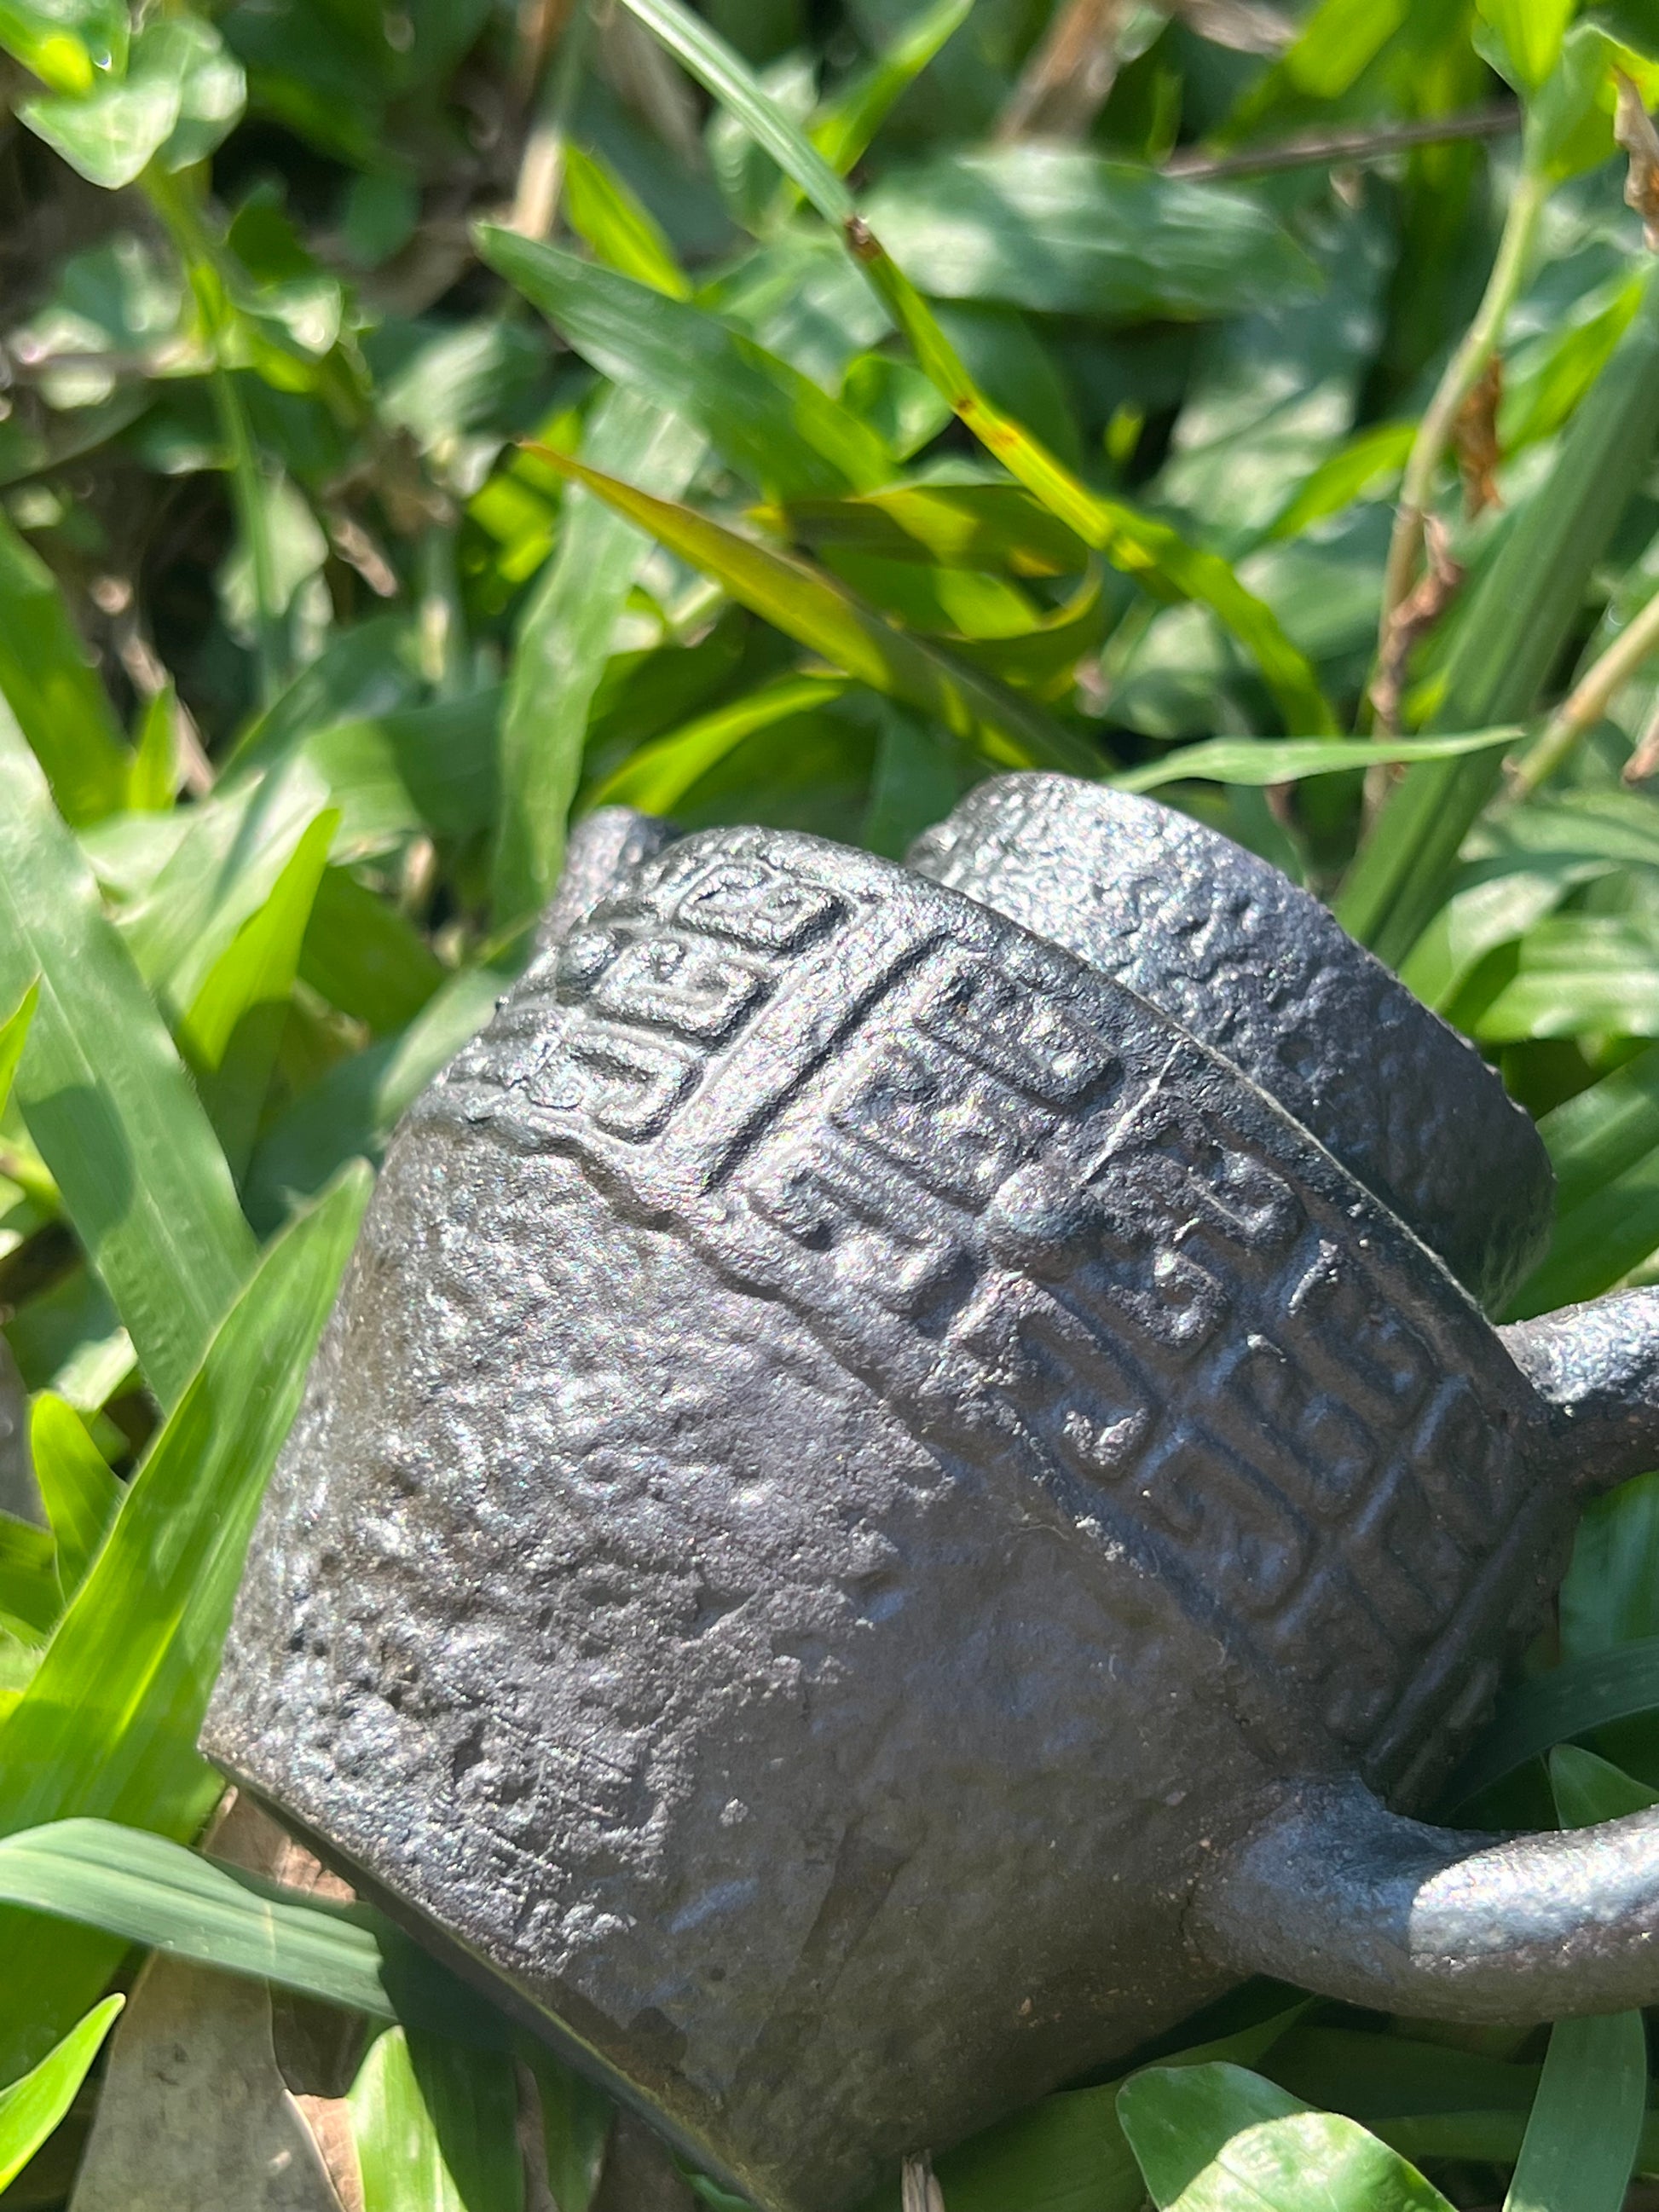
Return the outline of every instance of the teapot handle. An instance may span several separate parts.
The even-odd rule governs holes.
[[[1513,2024],[1633,2008],[1659,2000],[1659,1808],[1582,1830],[1509,1836],[1458,1833],[1392,1814],[1358,1778],[1314,1780],[1292,1787],[1265,1820],[1201,1882],[1188,1928],[1206,1962],[1239,1974],[1266,1973],[1361,2006],[1423,2018]]]
[[[1570,1480],[1588,1496],[1659,1466],[1659,1290],[1638,1289],[1612,1294],[1498,1330],[1509,1353],[1547,1403],[1553,1437]]]

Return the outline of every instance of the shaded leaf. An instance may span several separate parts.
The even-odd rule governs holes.
[[[846,174],[865,151],[893,105],[968,19],[973,0],[933,0],[911,15],[870,65],[825,104],[810,125],[808,138],[838,174]]]
[[[295,1102],[260,1139],[250,1165],[245,1192],[250,1218],[263,1230],[274,1228],[301,1202],[314,1195],[345,1160],[359,1154],[379,1158],[403,1113],[443,1066],[487,1022],[511,978],[507,969],[482,966],[463,970],[443,985],[408,1026],[337,1064]]]
[[[1454,1778],[1447,1794],[1447,1803],[1455,1807],[1558,1744],[1614,1722],[1659,1708],[1659,1635],[1573,1658],[1502,1693],[1490,1724]]]
[[[357,882],[347,869],[330,866],[323,872],[312,902],[299,960],[299,975],[331,1005],[366,1024],[378,1036],[399,1029],[415,1018],[448,975],[422,935],[398,908]]]
[[[179,1023],[179,1042],[196,1073],[199,1092],[234,1171],[245,1166],[271,1073],[313,902],[339,815],[326,809],[308,824],[262,906],[245,923],[204,979]]]

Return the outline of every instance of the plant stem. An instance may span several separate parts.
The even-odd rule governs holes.
[[[586,0],[577,0],[540,84],[536,109],[525,143],[508,226],[526,237],[538,240],[547,238],[556,217],[563,182],[564,149],[579,88],[592,13]]]
[[[1613,698],[1650,653],[1659,647],[1659,591],[1656,591],[1613,642],[1606,648],[1555,711],[1542,734],[1519,763],[1511,777],[1512,795],[1525,799],[1560,768],[1588,732],[1601,720]]]
[[[1522,130],[1522,114],[1519,106],[1508,104],[1405,124],[1306,132],[1274,143],[1219,155],[1209,155],[1198,149],[1182,149],[1162,163],[1163,174],[1186,179],[1211,181],[1309,167],[1369,162],[1419,147],[1510,136]]]
[[[1549,192],[1547,179],[1525,170],[1516,186],[1487,286],[1476,313],[1446,368],[1420,424],[1407,464],[1385,570],[1378,649],[1379,660],[1385,651],[1389,623],[1412,588],[1423,543],[1424,521],[1440,464],[1450,442],[1459,411],[1498,344],[1507,317],[1526,274],[1539,220]]]
[[[253,586],[256,658],[260,706],[268,706],[284,687],[290,672],[286,610],[280,601],[266,489],[245,410],[226,358],[234,313],[212,242],[185,187],[152,162],[140,182],[171,236],[196,299],[214,358],[211,382],[215,404],[229,459],[233,502],[243,541],[247,548]]]

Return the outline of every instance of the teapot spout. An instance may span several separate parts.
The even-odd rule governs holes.
[[[1659,1465],[1659,1290],[1640,1289],[1617,1293],[1503,1328],[1498,1332],[1510,1354],[1547,1404],[1553,1434],[1571,1480],[1585,1494],[1593,1494]]]
[[[1450,1832],[1393,1814],[1356,1778],[1304,1784],[1279,1800],[1274,1813],[1219,1863],[1200,1887],[1188,1930],[1206,1961],[1243,1975],[1264,1972],[1358,2005],[1424,2018],[1510,2025],[1637,2008],[1659,2000],[1659,1808],[1588,1829],[1510,1837]]]

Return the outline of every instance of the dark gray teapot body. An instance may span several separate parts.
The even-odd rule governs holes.
[[[1635,1846],[1618,1912],[1585,1905],[1608,1860],[1508,1861],[1395,1816],[1427,1802],[1480,1719],[1501,1667],[1543,1619],[1577,1517],[1574,1451],[1612,1480],[1652,1449],[1648,1321],[1497,1334],[1437,1255],[1375,1193],[1417,1188],[1440,1247],[1489,1288],[1536,1235],[1539,1159],[1475,1056],[1419,1012],[1421,1049],[1453,1052],[1461,1127],[1507,1149],[1512,1217],[1490,1226],[1420,1160],[1446,1137],[1345,1104],[1324,1143],[1271,1095],[1278,1031],[1265,1017],[1226,1059],[1157,1006],[1146,946],[1138,993],[954,890],[799,835],[722,830],[668,844],[630,824],[598,824],[533,966],[399,1132],[258,1533],[204,1742],[213,1756],[518,2010],[643,2104],[701,2163],[781,2212],[835,2212],[913,2148],[939,2146],[1142,2039],[1259,1967],[1372,2001],[1480,2018],[1628,2002],[1659,1853]],[[1170,928],[1166,998],[1192,970],[1191,933]],[[1116,832],[1080,801],[1079,847]],[[918,856],[945,872],[965,835]]]

